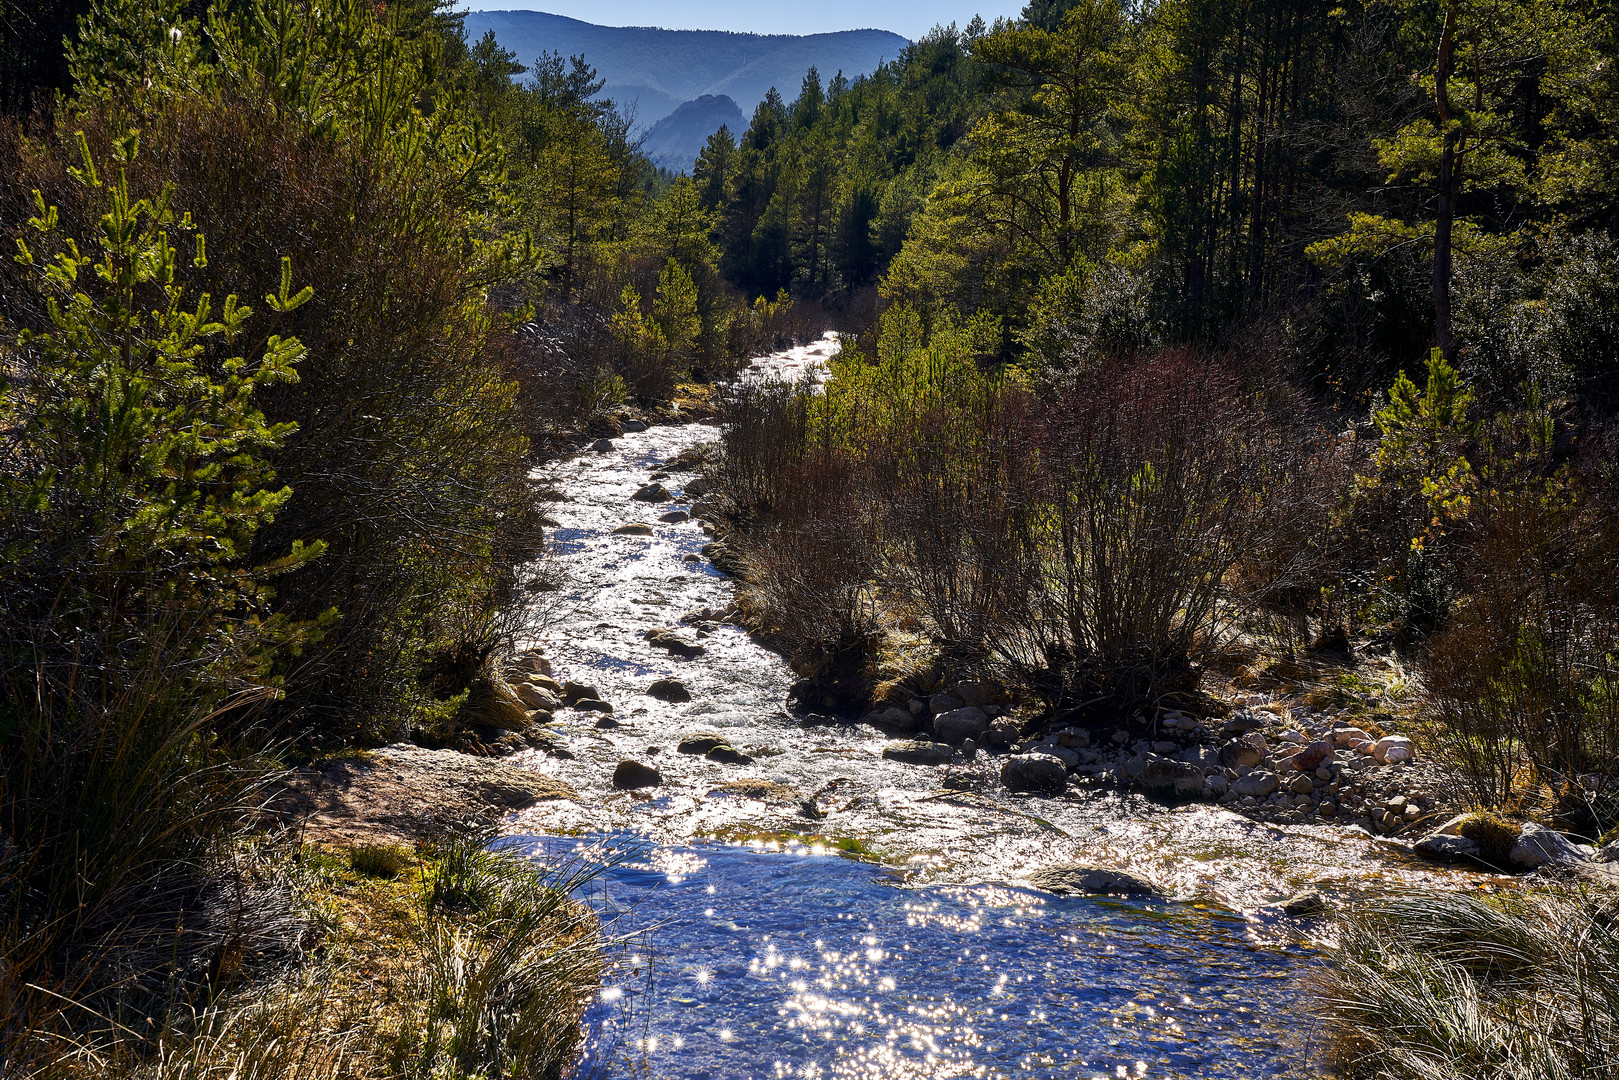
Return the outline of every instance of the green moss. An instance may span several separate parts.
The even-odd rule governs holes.
[[[1479,859],[1493,866],[1503,867],[1508,864],[1510,853],[1521,831],[1520,825],[1495,813],[1484,811],[1469,814],[1458,826],[1459,835],[1476,843],[1479,848]]]

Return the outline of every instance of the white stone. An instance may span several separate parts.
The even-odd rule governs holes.
[[[1395,764],[1411,760],[1415,757],[1415,746],[1408,737],[1395,735],[1382,738],[1373,745],[1371,752],[1377,762],[1384,765]]]

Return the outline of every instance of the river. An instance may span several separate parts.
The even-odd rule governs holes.
[[[582,799],[539,804],[510,823],[511,841],[548,859],[587,858],[607,867],[592,889],[626,948],[595,1014],[587,1074],[721,1080],[894,1077],[1269,1077],[1314,1075],[1309,1005],[1322,925],[1282,915],[1275,903],[1305,886],[1340,892],[1432,880],[1434,873],[1353,829],[1262,824],[1207,804],[1168,809],[1132,795],[1071,793],[1055,799],[1011,796],[994,783],[995,758],[954,764],[955,775],[978,773],[978,790],[945,790],[943,770],[882,760],[883,733],[861,725],[808,726],[784,709],[792,671],[735,626],[684,616],[729,608],[734,584],[699,555],[708,538],[697,521],[661,523],[658,516],[692,506],[682,487],[695,474],[664,467],[683,450],[718,436],[712,425],[658,425],[547,468],[543,477],[559,492],[554,539],[565,582],[529,645],[544,649],[559,677],[593,684],[614,707],[612,726],[598,727],[599,713],[560,711],[555,729],[571,758],[529,752],[517,762],[569,782]],[[1169,900],[1058,898],[1026,887],[1031,871],[1067,860],[1125,869],[1156,883]],[[831,337],[756,362],[754,374],[793,378],[814,370],[837,345]],[[682,734],[716,730],[754,760],[737,766],[676,752]],[[610,776],[621,759],[654,765],[663,783],[633,792],[613,789]],[[644,639],[648,630],[673,629],[704,652],[683,660]],[[645,692],[659,678],[677,678],[692,691],[689,703],[665,703]],[[637,502],[631,496],[655,477],[674,495],[668,504]],[[652,525],[650,537],[614,533],[632,521]]]

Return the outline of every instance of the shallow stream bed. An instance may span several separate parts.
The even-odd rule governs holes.
[[[1305,885],[1344,892],[1441,880],[1435,871],[1354,830],[1266,825],[1208,805],[1166,808],[1133,796],[1072,792],[1054,799],[1011,796],[994,782],[997,761],[984,755],[951,768],[980,773],[979,791],[944,790],[944,770],[882,760],[883,733],[861,725],[807,726],[783,707],[794,676],[783,661],[728,624],[701,633],[679,620],[694,611],[729,608],[733,583],[698,554],[708,539],[697,522],[660,523],[659,516],[692,507],[682,488],[695,474],[663,468],[682,450],[718,436],[711,425],[657,426],[550,468],[545,475],[563,497],[551,510],[566,582],[537,644],[552,661],[557,677],[596,685],[619,726],[597,728],[598,713],[560,711],[556,733],[572,758],[527,753],[516,762],[569,782],[581,800],[543,803],[511,822],[510,831],[547,857],[577,850],[614,864],[598,882],[598,899],[645,939],[648,959],[607,990],[596,1049],[606,1073],[627,1076],[632,1059],[659,1076],[741,1080],[770,1077],[1245,1077],[1309,1075],[1308,1003],[1315,925],[1281,915],[1273,905]],[[1025,888],[1032,871],[1072,860],[1126,870],[1155,883],[1171,900],[1058,899]],[[715,730],[754,761],[726,765],[675,750],[682,735]],[[831,338],[760,361],[758,370],[790,378],[812,370],[836,345]],[[654,765],[663,783],[633,792],[613,789],[610,776],[621,759]],[[673,629],[704,652],[683,660],[645,640],[648,630]],[[692,700],[673,705],[646,694],[658,678],[680,679]],[[663,472],[669,503],[635,502],[635,491]],[[651,536],[613,533],[635,521],[651,525]]]

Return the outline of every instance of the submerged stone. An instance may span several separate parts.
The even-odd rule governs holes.
[[[1061,864],[1040,870],[1031,875],[1030,882],[1036,888],[1059,895],[1073,895],[1100,894],[1134,896],[1162,896],[1161,891],[1151,883],[1130,873],[1113,869],[1090,867],[1077,864]]]
[[[613,773],[612,783],[615,788],[626,790],[662,785],[662,777],[658,770],[649,765],[629,759],[620,761]]]

